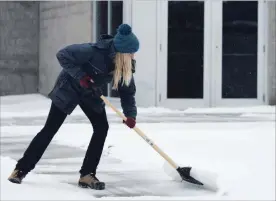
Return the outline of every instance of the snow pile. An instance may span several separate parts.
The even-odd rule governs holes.
[[[49,99],[39,94],[28,94],[25,95],[0,96],[1,111],[1,116],[6,118],[17,117],[47,116],[49,109],[51,103]],[[275,120],[275,106],[269,106],[266,105],[262,106],[237,107],[207,108],[188,108],[185,110],[181,110],[171,109],[160,107],[150,107],[146,108],[140,107],[137,108],[139,114],[153,114],[157,115],[181,114],[218,114],[222,113],[233,114],[242,114],[250,116],[251,115],[271,115]],[[82,110],[78,107],[73,111],[72,115],[83,115]],[[110,102],[120,109],[120,101],[111,101],[114,99],[111,98]],[[108,107],[106,107],[107,114],[114,114],[114,111]]]

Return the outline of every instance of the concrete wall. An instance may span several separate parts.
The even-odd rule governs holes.
[[[271,105],[276,105],[276,1],[269,1],[267,2],[268,6],[268,20],[269,18],[268,27],[268,45],[267,49],[268,55],[267,59],[268,71],[268,77],[267,81],[268,89],[268,103]]]
[[[53,86],[56,80],[58,74],[61,70],[61,68],[57,61],[56,56],[57,51],[66,46],[74,43],[78,43],[91,42],[92,25],[91,20],[91,7],[92,3],[88,1],[53,1],[49,2],[45,1],[40,1],[40,29],[39,52],[39,92],[45,95],[49,93]]]
[[[0,4],[0,95],[22,94],[27,93],[36,93],[38,85],[38,15],[39,7],[38,2],[17,2],[1,1]]]

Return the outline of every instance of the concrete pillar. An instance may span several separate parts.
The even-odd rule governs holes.
[[[268,45],[267,49],[268,57],[267,55],[268,75],[267,85],[268,87],[268,103],[271,105],[276,105],[276,1],[269,1],[267,2],[268,6]]]
[[[38,39],[39,35],[38,30],[38,14],[39,2],[26,2],[22,1],[18,2],[2,1],[0,3],[0,95],[8,95],[30,93],[36,93],[38,88]]]
[[[40,1],[40,24],[39,57],[39,92],[45,95],[49,93],[53,86],[60,71],[61,71],[61,67],[58,63],[56,56],[57,51],[66,46],[75,43],[80,43],[91,42],[92,36],[91,10],[92,1],[52,1],[48,2]]]

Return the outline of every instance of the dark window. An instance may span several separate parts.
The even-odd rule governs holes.
[[[115,35],[117,33],[117,29],[120,24],[122,24],[123,20],[123,1],[111,1],[111,19],[110,17],[111,23],[111,28],[110,32],[111,35]],[[111,93],[111,97],[119,97],[119,95],[117,91],[116,90],[112,90],[113,83],[111,83],[110,88]]]
[[[96,8],[97,12],[96,17],[96,38],[98,39],[101,34],[106,34],[115,35],[116,33],[117,28],[123,21],[123,1],[97,1],[96,4]],[[103,88],[103,95],[107,96],[108,94],[108,89],[110,92],[110,96],[113,97],[118,97],[118,95],[117,91],[112,90],[112,84],[111,82],[109,90],[108,88],[108,84],[104,87]]]
[[[169,1],[168,6],[168,61],[167,65],[168,69],[167,82],[167,98],[203,98],[203,78],[204,46],[204,2],[192,1]]]
[[[97,41],[99,37],[101,34],[107,34],[108,32],[108,6],[107,1],[97,1],[96,6],[96,37]],[[103,94],[104,96],[108,96],[108,85],[106,85],[101,89],[103,90]]]
[[[223,3],[223,40],[222,85],[222,98],[257,98],[257,63],[258,21],[258,1],[227,1]]]

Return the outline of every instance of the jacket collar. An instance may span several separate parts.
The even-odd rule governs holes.
[[[99,49],[103,50],[107,60],[106,60],[108,68],[108,72],[110,72],[114,71],[115,67],[114,63],[113,62],[115,58],[116,52],[113,42],[113,36],[106,34],[102,34],[104,35],[101,35],[98,41],[94,45]]]
[[[115,38],[111,35],[106,34],[102,34],[99,39],[95,45],[97,48],[102,49],[103,49],[107,50],[109,58],[113,60],[115,57],[116,52],[113,42],[113,38]]]

